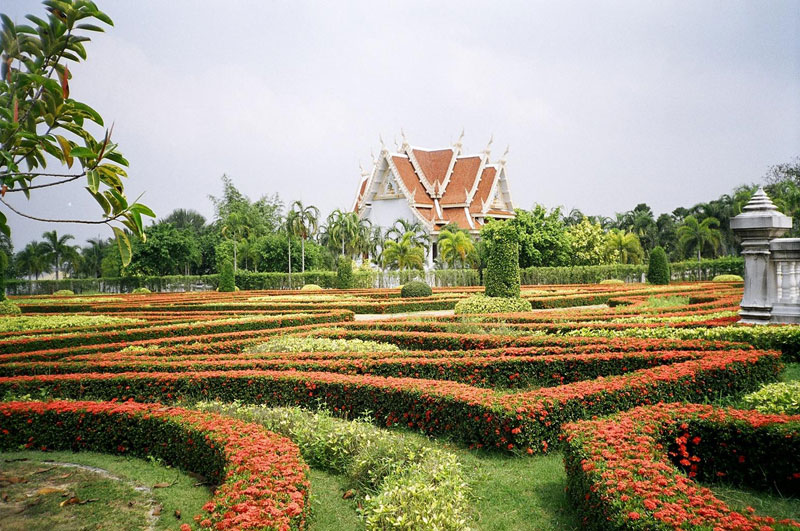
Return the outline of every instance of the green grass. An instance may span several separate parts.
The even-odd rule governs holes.
[[[726,503],[730,508],[739,512],[745,512],[747,507],[752,507],[759,516],[771,516],[779,520],[786,518],[800,520],[800,499],[794,498],[785,498],[775,493],[746,489],[723,484],[705,485],[710,488],[718,498]]]
[[[571,506],[566,491],[566,476],[561,453],[557,453],[527,458],[513,457],[450,447],[449,451],[455,452],[463,465],[472,490],[474,512],[473,517],[477,528],[485,531],[540,530],[575,530],[580,528],[578,516]]]
[[[156,505],[160,510],[155,522],[155,530],[175,529],[180,523],[189,521],[213,495],[209,487],[195,486],[199,480],[174,468],[169,468],[152,461],[120,456],[92,453],[18,451],[14,452],[0,452],[0,486],[5,494],[9,494],[9,502],[0,503],[0,519],[4,530],[27,530],[140,529],[146,527],[147,517]],[[50,462],[78,464],[102,469],[118,479],[107,478],[95,472],[72,467],[56,466]],[[83,500],[97,500],[89,503],[60,506],[61,502],[73,496]],[[143,492],[135,490],[136,486],[147,487],[152,490]],[[152,488],[159,484],[168,484],[163,488]],[[180,518],[175,515],[179,510]]]
[[[353,498],[342,499],[347,491],[345,478],[315,469],[311,469],[310,479],[311,483],[311,493],[310,500],[312,513],[308,527],[309,531],[335,531],[345,529],[354,531],[364,529],[364,525],[359,518],[356,511],[356,503]]]
[[[644,306],[651,308],[666,308],[682,306],[688,304],[691,299],[687,296],[674,295],[676,296],[650,296]]]

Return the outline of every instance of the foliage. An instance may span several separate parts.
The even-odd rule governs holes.
[[[662,285],[666,285],[670,283],[670,273],[669,264],[666,253],[662,247],[658,246],[651,251],[648,266],[647,279],[651,284]]]
[[[493,297],[480,294],[476,294],[466,299],[457,302],[455,306],[455,314],[477,314],[500,313],[509,313],[526,312],[532,310],[531,304],[528,300],[520,298]]]
[[[514,218],[508,221],[509,225],[517,232],[517,239],[519,247],[518,258],[519,266],[523,268],[542,266],[565,266],[571,264],[571,245],[559,208],[549,211],[543,206],[538,204],[531,210],[516,209]]]
[[[355,339],[335,339],[323,337],[303,336],[295,336],[288,335],[273,338],[266,342],[248,348],[246,352],[251,353],[274,352],[348,352],[352,353],[361,352],[400,352],[399,348],[393,344],[374,341]]]
[[[337,283],[336,287],[339,289],[353,289],[354,281],[352,261],[348,256],[340,256],[338,260],[337,273]]]
[[[468,486],[463,477],[462,466],[452,453],[432,447],[408,436],[379,429],[363,421],[345,421],[334,418],[324,412],[310,413],[297,408],[272,408],[214,402],[196,404],[201,411],[217,412],[262,425],[269,430],[286,436],[299,446],[304,458],[311,466],[343,475],[364,498],[364,505],[360,512],[368,530],[399,529],[424,529],[457,530],[465,529],[467,524],[465,516],[469,512],[468,499]]]
[[[362,255],[367,252],[371,246],[370,241],[373,234],[371,222],[365,218],[361,219],[357,212],[347,211],[336,209],[327,217],[321,240],[330,250],[343,256],[352,257]]]
[[[384,248],[382,254],[382,258],[384,266],[401,270],[412,269],[423,269],[425,261],[425,251],[423,247],[415,242],[415,234],[411,232],[407,232],[397,241],[389,239],[384,242]]]
[[[44,254],[45,258],[54,269],[57,281],[59,277],[59,273],[62,269],[63,263],[66,260],[73,261],[78,255],[76,247],[66,244],[69,240],[74,239],[74,236],[67,234],[59,237],[56,230],[44,232],[42,236],[44,240],[41,243],[41,249]]]
[[[22,251],[18,253],[15,260],[18,268],[18,272],[37,279],[42,274],[49,271],[50,265],[44,248],[41,242],[29,242]]]
[[[152,291],[145,287],[139,287],[132,290],[131,294],[148,294],[152,293]]]
[[[234,266],[232,260],[225,260],[222,265],[220,272],[220,276],[218,290],[221,292],[233,292],[236,288],[235,283]]]
[[[604,285],[624,285],[626,281],[619,279],[606,279],[601,281],[600,280],[599,284]]]
[[[635,233],[625,232],[619,229],[613,229],[607,233],[605,247],[607,256],[610,260],[618,262],[622,264],[641,264],[644,254],[638,237]]]
[[[677,228],[678,239],[681,247],[686,253],[696,249],[698,263],[701,259],[701,255],[706,251],[711,250],[715,255],[721,243],[721,234],[718,228],[720,224],[716,218],[708,217],[699,222],[694,215],[690,215],[685,218],[683,224]]]
[[[52,294],[55,296],[74,296],[75,294],[72,290],[66,289],[61,289],[56,291]]]
[[[21,312],[19,306],[12,301],[7,299],[3,299],[5,300],[0,300],[0,315],[19,315]]]
[[[401,297],[406,298],[428,297],[432,295],[432,289],[425,282],[419,281],[412,281],[402,286],[401,291]]]
[[[5,286],[6,272],[9,265],[9,261],[7,256],[4,252],[0,250],[0,302],[6,300],[6,291]]]
[[[481,228],[481,238],[485,243],[488,256],[485,277],[485,292],[488,297],[495,297],[514,298],[520,295],[519,244],[517,240],[519,232],[513,224],[505,222],[491,221]]]
[[[180,273],[188,269],[188,265],[200,265],[201,256],[196,236],[192,232],[175,228],[171,223],[158,223],[145,229],[146,239],[134,239],[131,263],[127,269],[128,274],[165,276]]]
[[[324,288],[316,284],[310,283],[309,284],[305,284],[301,287],[301,291],[320,291]]]
[[[140,319],[102,315],[73,315],[64,314],[51,316],[39,315],[26,315],[9,319],[0,319],[0,333],[42,330],[53,330],[79,328],[96,327],[112,324],[131,324],[142,323]]]
[[[599,265],[609,263],[605,250],[605,234],[601,225],[596,222],[592,222],[587,218],[583,218],[581,221],[566,228],[567,237],[570,245],[571,264],[577,266],[584,266]]]
[[[319,211],[317,207],[312,205],[306,206],[300,201],[294,201],[291,206],[287,221],[287,227],[290,235],[301,238],[301,272],[305,272],[305,245],[307,240],[315,235],[318,231]]]
[[[714,282],[742,282],[744,281],[743,277],[739,275],[729,274],[716,275],[712,280]]]
[[[794,415],[800,415],[800,381],[775,383],[766,385],[757,391],[744,396],[743,401],[746,405],[762,413]]]
[[[449,267],[453,268],[459,265],[463,268],[476,263],[478,259],[476,247],[471,236],[467,231],[443,229],[440,233],[437,241],[439,254],[441,258]]]
[[[127,264],[130,259],[130,242],[124,231],[112,222],[119,222],[137,235],[143,236],[142,216],[156,217],[149,208],[137,202],[130,204],[125,196],[122,178],[128,177],[124,168],[128,163],[111,140],[113,127],[98,140],[92,135],[88,121],[103,127],[103,119],[93,108],[70,97],[70,80],[72,76],[68,63],[78,63],[87,57],[85,43],[90,41],[87,33],[104,31],[96,22],[111,26],[113,21],[92,2],[76,0],[52,0],[45,3],[49,12],[45,20],[33,15],[26,16],[33,26],[15,24],[8,16],[2,15],[0,89],[0,177],[3,191],[0,203],[19,215],[40,221],[63,222],[75,220],[44,219],[24,214],[4,199],[9,194],[21,192],[29,199],[32,190],[50,186],[58,186],[85,178],[88,192],[102,208],[104,214],[101,220],[76,220],[80,223],[112,225],[123,262]],[[48,160],[57,162],[72,171],[67,173],[55,172],[47,168]],[[0,232],[9,235],[10,231],[6,216],[0,211]],[[43,178],[49,182],[41,185]]]

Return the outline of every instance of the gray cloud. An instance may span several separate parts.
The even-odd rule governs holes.
[[[299,198],[326,211],[351,206],[359,177],[358,162],[369,165],[369,152],[379,150],[378,134],[390,143],[403,127],[412,144],[433,147],[447,145],[465,128],[465,149],[479,152],[493,133],[497,157],[509,143],[509,178],[516,205],[528,208],[535,202],[609,215],[647,201],[657,213],[711,199],[741,183],[758,181],[768,166],[800,155],[800,3],[794,2],[380,2],[100,2],[117,26],[89,44],[89,62],[74,68],[73,96],[94,106],[115,128],[115,137],[131,164],[130,196],[147,191],[143,200],[163,216],[176,207],[194,208],[211,217],[207,194],[219,193],[219,177],[224,171],[251,197],[278,192],[286,202]],[[79,188],[35,195],[27,209],[37,214],[85,215],[97,212]],[[21,245],[51,227],[11,217],[15,243]],[[2,10],[20,21],[26,12],[42,12],[37,2],[7,0]],[[63,225],[59,230],[88,238],[108,230]]]

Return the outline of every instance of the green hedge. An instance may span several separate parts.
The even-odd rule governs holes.
[[[402,286],[401,293],[401,297],[406,298],[428,297],[432,295],[432,288],[422,281],[412,281]]]
[[[488,253],[487,267],[485,274],[485,294],[490,297],[518,298],[520,294],[520,285],[519,250],[518,233],[514,227],[503,222],[489,222],[481,231],[481,235],[485,242]]]
[[[458,302],[455,306],[454,311],[456,315],[466,314],[511,313],[532,311],[531,301],[518,297],[492,297],[481,294],[477,294]]]
[[[670,268],[666,253],[661,246],[654,248],[650,255],[648,266],[647,279],[649,283],[659,285],[666,285],[670,283]]]

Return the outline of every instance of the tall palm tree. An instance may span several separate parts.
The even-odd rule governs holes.
[[[311,205],[307,207],[299,200],[291,204],[290,212],[297,213],[293,218],[290,230],[294,236],[301,238],[301,271],[304,272],[305,262],[305,243],[308,238],[313,236],[318,232],[319,210],[316,206]]]
[[[721,243],[721,234],[718,228],[720,224],[716,218],[708,217],[699,222],[695,216],[690,215],[685,218],[683,223],[677,230],[678,240],[681,246],[685,251],[696,249],[698,262],[698,281],[700,278],[700,267],[701,255],[705,247],[710,247],[715,254]]]
[[[43,240],[42,244],[46,255],[55,268],[56,281],[59,279],[59,273],[61,269],[61,262],[66,258],[70,257],[76,253],[75,247],[67,244],[69,240],[74,239],[74,236],[67,234],[59,237],[56,230],[43,233]]]
[[[99,237],[86,240],[88,245],[81,249],[83,271],[86,276],[91,276],[98,278],[101,274],[101,263],[110,242]]]
[[[206,220],[204,216],[195,210],[179,208],[174,210],[160,222],[172,224],[175,228],[182,230],[191,230],[196,233],[200,233],[205,226]]]
[[[619,229],[613,229],[606,235],[606,251],[608,255],[614,257],[621,263],[626,264],[630,263],[635,264],[641,263],[644,254],[637,236],[630,232],[624,232]]]
[[[414,242],[414,235],[412,232],[406,232],[398,241],[392,240],[386,240],[383,255],[383,262],[385,267],[395,267],[400,270],[409,269],[423,269],[425,257],[425,253],[423,248]]]
[[[427,252],[430,247],[430,238],[427,231],[421,222],[417,221],[410,221],[403,218],[399,218],[394,223],[386,232],[386,237],[391,239],[398,240],[408,233],[412,233],[414,242],[421,247]]]
[[[238,243],[249,233],[249,224],[245,213],[239,210],[235,210],[229,213],[222,226],[222,234],[228,238],[233,240],[234,260],[234,275],[236,274],[238,257],[237,252]]]
[[[368,247],[370,233],[372,224],[368,220],[360,218],[357,212],[343,212],[337,208],[327,217],[324,235],[324,239],[331,250],[341,251],[342,256],[351,256],[362,254]]]
[[[291,257],[292,237],[294,234],[294,228],[299,223],[297,220],[298,214],[295,210],[291,210],[287,213],[287,217],[285,223],[285,227],[287,232],[288,250],[288,262],[289,284],[289,289],[292,289],[292,261]]]
[[[19,270],[30,278],[32,275],[37,281],[42,273],[49,271],[50,267],[42,242],[31,242],[26,245],[24,249],[17,254],[16,259],[16,263]]]
[[[455,267],[456,262],[460,262],[462,267],[465,268],[469,259],[474,258],[475,252],[475,246],[473,241],[469,234],[463,231],[455,230],[457,231],[443,230],[439,235],[437,243],[438,243],[439,254],[443,261],[451,267]]]

